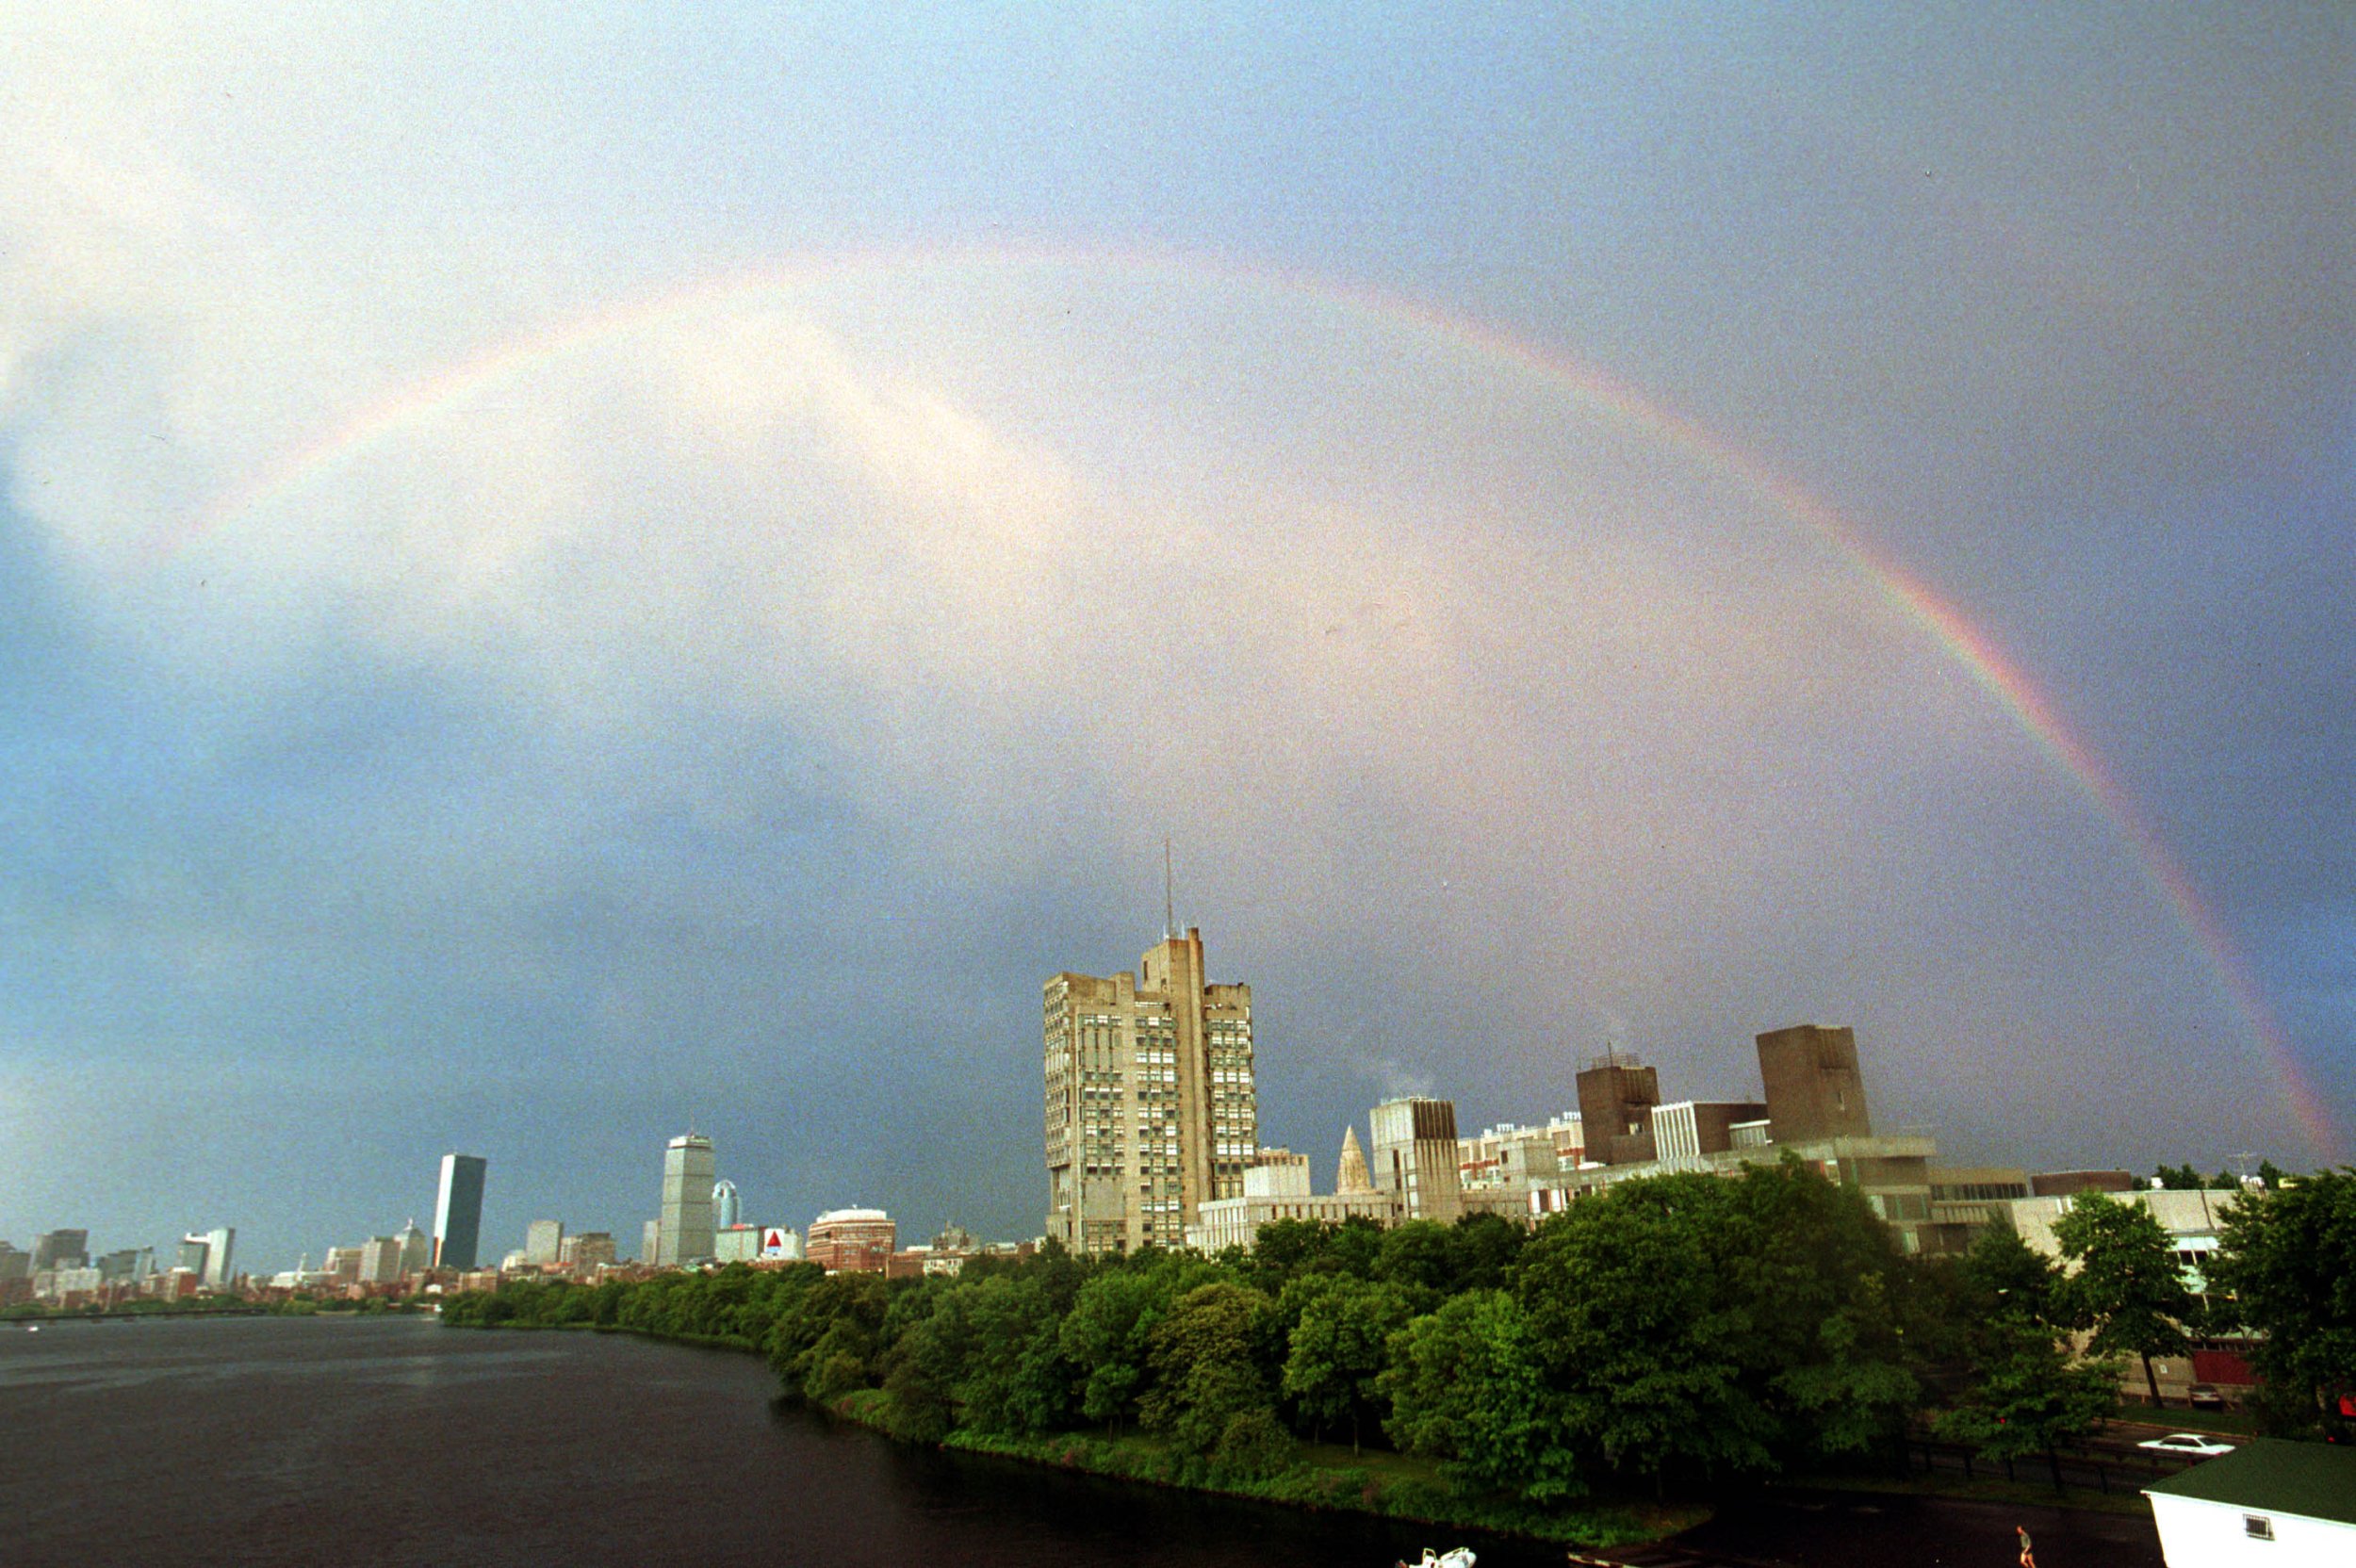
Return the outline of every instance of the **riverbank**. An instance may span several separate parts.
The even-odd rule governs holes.
[[[1468,1498],[1458,1493],[1428,1460],[1388,1452],[1357,1451],[1333,1445],[1299,1445],[1293,1462],[1262,1477],[1222,1472],[1203,1457],[1180,1454],[1152,1436],[1065,1431],[1020,1438],[961,1430],[951,1432],[937,1447],[1134,1482],[1319,1511],[1348,1511],[1447,1529],[1478,1530],[1585,1547],[1619,1547],[1655,1543],[1705,1522],[1712,1511],[1705,1505],[1659,1505],[1603,1502],[1543,1509],[1509,1500]],[[844,1396],[826,1406],[830,1413],[889,1436],[889,1394],[869,1388]]]
[[[1477,1530],[1584,1547],[1617,1547],[1654,1543],[1705,1522],[1712,1511],[1707,1506],[1595,1503],[1547,1510],[1506,1500],[1468,1499],[1455,1492],[1431,1461],[1387,1452],[1353,1452],[1336,1445],[1298,1445],[1294,1462],[1268,1476],[1249,1477],[1217,1471],[1206,1459],[1175,1453],[1155,1438],[1137,1433],[1113,1439],[1097,1433],[1064,1431],[1020,1439],[959,1429],[937,1444],[906,1446],[988,1456],[1058,1470],[1314,1511],[1342,1511],[1441,1528]],[[667,1332],[622,1325],[576,1322],[546,1325],[511,1321],[494,1323],[451,1322],[453,1328],[572,1329],[698,1348],[760,1353],[760,1347],[739,1335]],[[858,1390],[817,1408],[901,1444],[889,1424],[890,1395],[873,1388]]]

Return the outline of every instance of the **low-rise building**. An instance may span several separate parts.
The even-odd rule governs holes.
[[[1233,1248],[1252,1249],[1261,1227],[1280,1219],[1337,1224],[1353,1217],[1368,1219],[1386,1228],[1398,1223],[1401,1206],[1394,1194],[1374,1188],[1362,1157],[1351,1167],[1357,1145],[1353,1128],[1346,1134],[1342,1169],[1345,1183],[1360,1189],[1318,1196],[1312,1193],[1307,1158],[1283,1150],[1264,1149],[1242,1174],[1242,1196],[1216,1200],[1201,1204],[1199,1220],[1186,1229],[1186,1245],[1206,1253]]]
[[[2263,1195],[2215,1189],[2133,1189],[2115,1192],[2097,1187],[2081,1187],[2078,1192],[2096,1192],[2108,1200],[2145,1208],[2167,1233],[2186,1289],[2198,1296],[2207,1295],[2207,1262],[2219,1247],[2223,1216],[2236,1201],[2263,1200]],[[2217,1386],[2233,1397],[2254,1381],[2243,1342],[2228,1339],[2202,1339],[2186,1355],[2151,1357],[2151,1371],[2163,1403],[2184,1401],[2193,1383]],[[2074,1197],[2029,1197],[2007,1204],[2010,1224],[2027,1245],[2050,1258],[2062,1258],[2053,1225],[2078,1199]],[[2149,1396],[2139,1360],[2122,1373],[2121,1395],[2139,1400]]]
[[[559,1244],[558,1262],[564,1266],[584,1272],[592,1270],[600,1265],[610,1265],[617,1260],[616,1245],[611,1233],[602,1232],[586,1232],[563,1237]]]
[[[1932,1219],[1936,1225],[1951,1229],[1966,1247],[1991,1227],[2009,1223],[2009,1204],[2032,1195],[2029,1173],[2024,1168],[1934,1167],[1928,1170]]]
[[[761,1255],[761,1228],[756,1225],[738,1223],[715,1228],[713,1234],[713,1259],[723,1265],[739,1262],[752,1262]]]
[[[896,1245],[896,1224],[882,1209],[852,1208],[824,1212],[813,1220],[808,1232],[807,1258],[832,1272],[886,1272]]]
[[[2168,1568],[2340,1568],[2356,1561],[2356,1449],[2329,1445],[2252,1439],[2229,1453],[2199,1463],[2146,1489]]]

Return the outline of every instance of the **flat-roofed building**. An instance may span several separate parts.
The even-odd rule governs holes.
[[[756,1225],[741,1223],[714,1229],[712,1254],[714,1261],[724,1265],[738,1262],[751,1262],[761,1254],[761,1228]]]
[[[207,1251],[204,1273],[204,1282],[212,1289],[227,1289],[233,1284],[236,1277],[233,1264],[236,1231],[234,1227],[218,1227],[205,1233]]]
[[[1795,1145],[1833,1138],[1870,1136],[1871,1125],[1853,1029],[1803,1024],[1759,1034],[1755,1040],[1765,1096],[1765,1114],[1775,1125],[1775,1141]]]
[[[709,1260],[712,1254],[712,1209],[714,1146],[710,1137],[691,1132],[669,1140],[665,1151],[659,1231],[652,1261],[660,1266],[677,1266]]]
[[[394,1236],[372,1237],[361,1247],[357,1280],[362,1284],[389,1284],[398,1282],[401,1276],[400,1268],[401,1242]]]
[[[433,1242],[432,1266],[464,1272],[475,1268],[479,1257],[482,1210],[488,1162],[482,1157],[450,1152],[440,1162]]]
[[[1689,1100],[1654,1105],[1649,1113],[1656,1159],[1667,1167],[1698,1166],[1705,1156],[1728,1152],[1739,1146],[1760,1146],[1771,1140],[1767,1105],[1755,1102],[1701,1102]]]
[[[544,1266],[558,1264],[561,1260],[565,1229],[560,1219],[535,1219],[528,1223],[524,1248],[525,1261],[531,1265]]]
[[[29,1272],[84,1266],[88,1262],[88,1231],[81,1229],[59,1229],[37,1235],[32,1251]]]
[[[1993,1225],[2009,1224],[2009,1204],[2031,1196],[2028,1171],[2019,1168],[1932,1167],[1928,1172],[1933,1223],[1953,1230],[1965,1247]]]
[[[823,1212],[809,1226],[806,1247],[806,1260],[819,1264],[829,1272],[887,1272],[890,1258],[896,1248],[896,1224],[884,1210],[868,1208],[851,1208]]]
[[[1322,1196],[1312,1193],[1308,1157],[1280,1149],[1263,1149],[1242,1173],[1242,1192],[1235,1197],[1215,1200],[1203,1205],[1197,1221],[1186,1229],[1186,1246],[1211,1254],[1232,1248],[1252,1249],[1262,1227],[1278,1220],[1298,1220],[1317,1224],[1339,1224],[1354,1218],[1369,1220],[1386,1229],[1399,1222],[1399,1200],[1366,1181],[1364,1155],[1358,1157],[1354,1174],[1360,1179],[1355,1189]],[[1358,1152],[1353,1128],[1346,1133],[1341,1172],[1346,1185],[1353,1175],[1350,1155]]]
[[[208,1261],[211,1244],[208,1236],[198,1233],[187,1233],[176,1248],[174,1266],[194,1273],[202,1283],[208,1274]]]
[[[2089,1195],[2110,1201],[2135,1205],[2150,1213],[2167,1233],[2184,1287],[2198,1297],[2208,1295],[2207,1269],[2220,1244],[2223,1217],[2236,1202],[2264,1202],[2266,1194],[2216,1189],[2140,1189],[2114,1193],[2092,1189],[2070,1196],[2030,1197],[2007,1204],[2009,1225],[2028,1246],[2050,1259],[2062,1259],[2053,1225],[2082,1197]],[[2151,1357],[2151,1366],[2163,1402],[2182,1402],[2194,1383],[2217,1384],[2236,1396],[2253,1380],[2247,1363],[2248,1344],[2229,1339],[2196,1339],[2187,1355]],[[2122,1369],[2121,1395],[2139,1399],[2149,1395],[2139,1360]]]
[[[617,1258],[616,1245],[611,1233],[588,1232],[564,1236],[560,1242],[558,1262],[562,1266],[586,1271],[602,1265],[614,1264]]]
[[[1373,1184],[1396,1199],[1402,1220],[1427,1219],[1452,1224],[1463,1213],[1455,1110],[1452,1101],[1406,1096],[1378,1104],[1370,1114]]]
[[[2139,1184],[2133,1173],[2123,1170],[2067,1170],[2037,1172],[2030,1175],[2030,1196],[2043,1198],[2064,1198],[2088,1191],[2118,1195],[2135,1190]]]
[[[1068,972],[1050,977],[1043,986],[1045,1152],[1050,1197],[1045,1232],[1077,1254],[1093,1255],[1179,1244],[1204,1202],[1241,1195],[1243,1171],[1257,1148],[1258,1126],[1251,988],[1247,985],[1208,983],[1199,928],[1169,936],[1142,956],[1138,972],[1102,977]]]
[[[1650,1112],[1661,1101],[1657,1070],[1615,1050],[1576,1074],[1576,1082],[1587,1160],[1609,1165],[1646,1163],[1655,1158]]]

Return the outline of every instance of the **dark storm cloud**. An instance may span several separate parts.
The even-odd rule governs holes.
[[[1749,1034],[1806,1017],[1857,1024],[1880,1114],[1936,1126],[1957,1155],[2080,1164],[2315,1153],[2211,968],[2113,822],[1851,562],[1678,442],[1443,333],[1244,276],[1255,266],[1373,282],[1613,372],[1817,492],[2027,668],[2152,821],[2251,965],[2331,1112],[2348,1118],[2349,581],[2347,23],[2334,12],[1668,10],[1539,19],[968,14],[890,29],[825,11],[646,17],[579,49],[575,19],[453,51],[434,25],[313,37],[259,14],[198,41],[130,7],[44,36],[0,114],[20,156],[0,172],[0,749],[11,771],[0,889],[0,1139],[42,1152],[0,1173],[0,1236],[70,1223],[127,1243],[229,1222],[273,1266],[421,1213],[444,1148],[491,1155],[493,1238],[543,1213],[635,1240],[663,1138],[695,1118],[762,1220],[855,1200],[1026,1234],[1038,1211],[1036,986],[1051,971],[1121,967],[1154,935],[1165,831],[1218,975],[1256,986],[1267,1131],[1329,1162],[1344,1120],[1402,1086],[1453,1094],[1470,1122],[1564,1109],[1571,1068],[1609,1037],[1657,1055],[1675,1092],[1745,1092]],[[562,323],[782,254],[1013,240],[1091,252],[1063,266],[872,265],[645,318],[451,386],[448,368]],[[1226,274],[1134,269],[1122,253],[1154,246],[1242,257]]]

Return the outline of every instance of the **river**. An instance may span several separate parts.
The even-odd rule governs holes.
[[[452,1331],[417,1319],[323,1317],[51,1323],[39,1334],[0,1328],[0,1560],[12,1564],[237,1564],[729,1565],[1219,1568],[1377,1568],[1452,1542],[1431,1528],[1207,1497],[897,1446],[863,1429],[774,1405],[772,1379],[759,1358],[590,1333]],[[1717,1551],[1799,1564],[2004,1560],[1978,1548],[2010,1539],[1995,1518],[1915,1517],[1927,1505],[1900,1499],[1859,1515],[1836,1506],[1720,1518],[1707,1532]],[[1559,1566],[1561,1548],[1483,1538],[1481,1568]],[[2124,1537],[2067,1562],[2158,1563]]]

